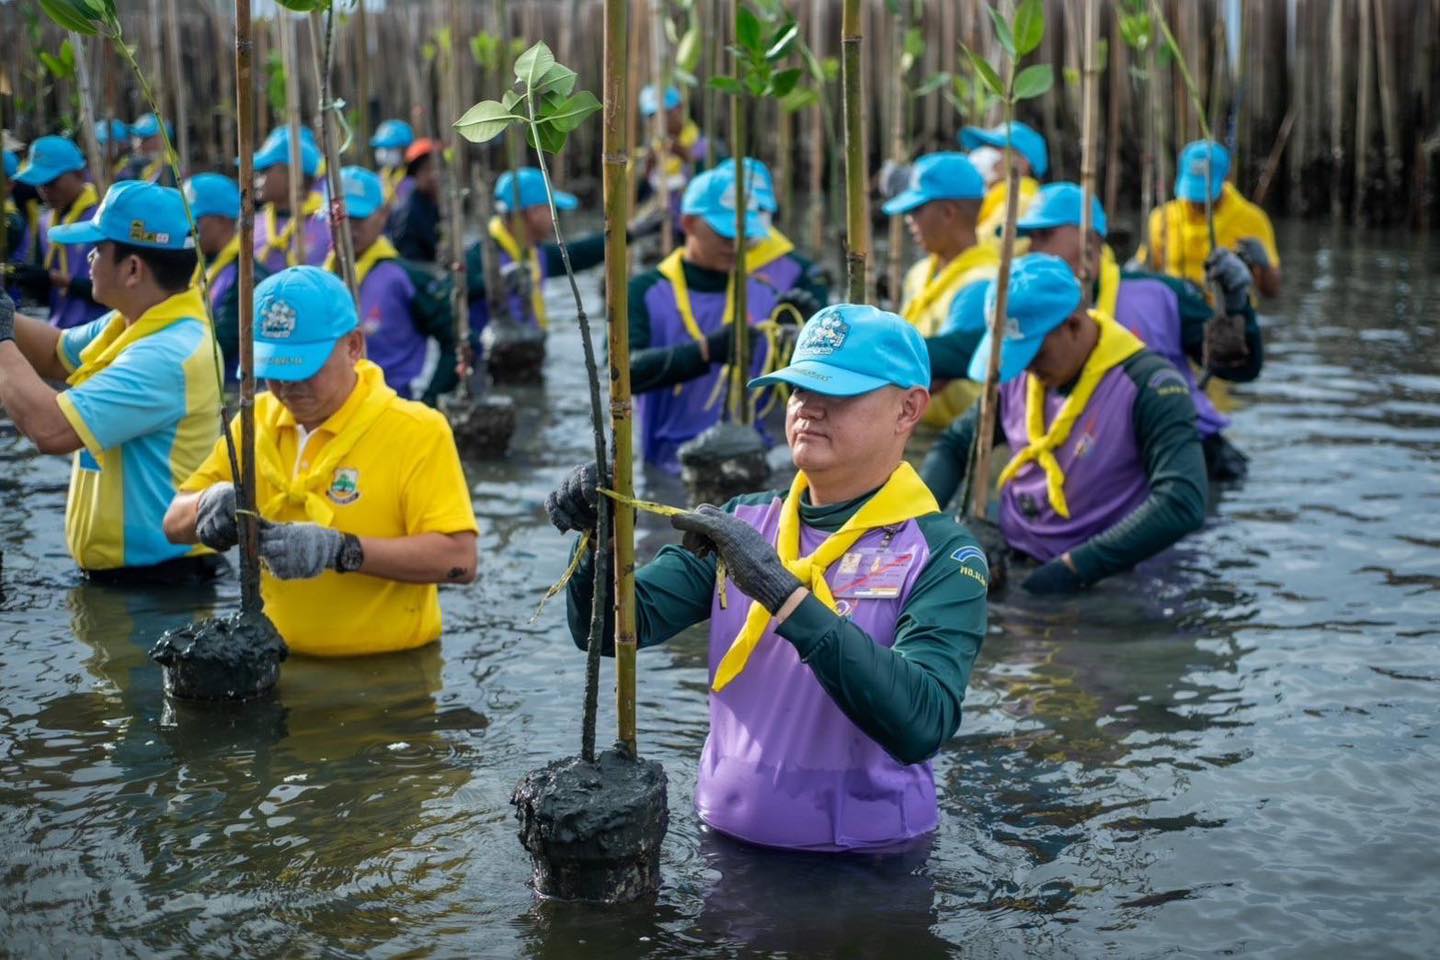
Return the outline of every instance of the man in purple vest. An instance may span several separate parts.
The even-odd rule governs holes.
[[[1000,476],[1000,529],[1011,550],[1042,564],[1021,585],[1033,593],[1071,592],[1131,567],[1202,526],[1208,481],[1188,382],[1177,369],[1113,319],[1083,306],[1080,283],[1064,260],[1047,254],[1033,254],[1017,259],[1011,276],[999,375],[1001,384],[994,442],[1008,444],[1013,454]],[[948,505],[966,475],[979,420],[978,404],[948,428],[924,461],[923,478],[941,505]],[[984,381],[992,343],[987,332],[971,360],[970,379]],[[994,311],[995,291],[992,281],[984,309],[987,316]]]
[[[314,188],[321,161],[321,154],[308,128],[302,128],[300,154],[302,183],[300,192],[302,211],[298,214],[304,252],[302,260],[296,241],[295,213],[290,210],[290,178],[296,174],[291,168],[290,131],[288,125],[273,129],[254,156],[254,170],[260,178],[257,199],[258,208],[254,232],[256,261],[272,274],[294,265],[321,265],[330,251],[330,233],[321,198]]]
[[[233,179],[217,173],[202,173],[189,178],[184,184],[184,192],[197,228],[197,247],[205,273],[216,343],[221,347],[226,382],[231,385],[238,380],[238,262],[240,242],[237,226],[241,204],[240,189]],[[257,284],[268,275],[261,264],[255,263],[255,280]]]
[[[1088,248],[1089,276],[1095,278],[1091,301],[1177,368],[1190,387],[1209,476],[1212,480],[1236,480],[1245,476],[1247,459],[1221,433],[1229,424],[1197,382],[1191,363],[1203,365],[1205,328],[1214,311],[1201,291],[1184,279],[1151,273],[1123,271],[1105,242],[1108,222],[1097,197],[1092,199],[1092,238]],[[1018,227],[1020,235],[1030,238],[1030,252],[1052,254],[1065,260],[1078,275],[1082,263],[1081,222],[1081,188],[1075,183],[1057,183],[1044,186]],[[1250,382],[1257,378],[1263,364],[1263,338],[1249,295],[1252,278],[1241,257],[1221,247],[1213,253],[1206,273],[1224,290],[1227,312],[1244,317],[1247,360],[1240,366],[1212,365],[1209,369],[1216,377],[1233,382]]]
[[[704,172],[690,181],[681,205],[686,243],[653,269],[631,279],[628,304],[633,376],[645,463],[678,474],[677,448],[721,420],[723,403],[716,399],[720,367],[729,360],[732,334],[730,284],[736,258],[735,166]],[[807,260],[790,252],[747,277],[747,328],[768,322],[779,306],[789,302],[806,319],[826,300],[827,294]],[[758,248],[774,241],[760,209],[760,190],[750,192],[745,223],[746,240]],[[759,373],[770,360],[763,340],[755,338],[753,372]]]
[[[791,365],[749,383],[752,388],[788,383],[786,433],[799,471],[789,490],[742,496],[719,508],[707,504],[673,519],[689,549],[669,545],[635,574],[639,645],[657,645],[692,625],[709,620],[710,730],[699,764],[695,806],[702,821],[727,836],[758,845],[808,851],[887,851],[934,831],[939,818],[930,760],[958,728],[967,683],[986,628],[987,565],[971,535],[944,514],[902,453],[929,402],[930,368],[921,335],[899,316],[864,305],[836,305],[821,310],[803,327]],[[598,471],[593,463],[576,468],[545,505],[561,532],[594,527]],[[578,646],[586,644],[592,597],[588,553],[568,587],[569,624]],[[729,574],[717,589],[717,558]]]
[[[19,285],[40,298],[48,295],[51,310],[50,323],[57,328],[68,329],[84,325],[106,313],[107,309],[94,300],[89,261],[92,243],[52,243],[51,234],[56,228],[90,221],[98,208],[100,199],[94,185],[86,179],[86,159],[72,140],[57,136],[44,136],[32,143],[26,162],[14,175],[17,182],[35,187],[48,210],[38,230],[38,266],[21,267],[16,271]]]

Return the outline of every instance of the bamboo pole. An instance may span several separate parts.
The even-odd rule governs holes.
[[[96,120],[85,39],[81,34],[71,32],[69,36],[74,54],[80,97],[84,144],[88,163],[99,190],[102,194],[106,191],[110,177],[109,164],[99,146],[96,128]],[[107,129],[107,143],[112,131]]]
[[[1399,175],[1402,144],[1398,106],[1396,74],[1392,51],[1393,47],[1390,25],[1390,0],[1371,0],[1375,37],[1375,52],[1379,74],[1379,93],[1384,141],[1383,152],[1385,163],[1384,177],[1387,202],[1393,193]]]
[[[285,81],[286,116],[289,132],[288,202],[292,227],[290,245],[295,262],[302,264],[307,262],[307,239],[303,217],[304,203],[302,127],[296,45],[293,29],[295,24],[286,13],[278,13],[276,23]]]
[[[357,119],[362,139],[367,139],[373,129],[370,113],[369,25],[366,0],[356,0],[353,22],[352,48],[355,65],[354,75]],[[458,23],[452,11],[452,29],[458,30]],[[451,107],[458,109],[460,101],[458,97]],[[452,38],[458,43],[458,38]]]
[[[626,72],[627,6],[626,0],[605,0],[604,58],[603,168],[606,250],[606,303],[611,391],[610,402],[613,443],[613,488],[625,497],[634,498],[632,421],[628,315],[628,254],[626,232],[629,192],[625,183],[629,161],[628,120],[630,101]],[[634,574],[635,570],[634,507],[624,503],[614,504],[615,597],[615,650],[617,694],[618,738],[632,756],[637,752],[636,713],[636,662],[637,640]]]
[[[1093,200],[1096,194],[1098,146],[1096,142],[1100,121],[1098,116],[1099,72],[1098,60],[1099,26],[1099,0],[1085,0],[1084,12],[1083,89],[1081,156],[1081,185],[1082,199],[1080,219],[1081,256],[1078,277],[1081,283],[1083,303],[1088,307],[1093,303],[1093,280],[1090,260],[1093,244]]]
[[[898,14],[894,19],[891,49],[893,81],[891,107],[890,160],[898,166],[908,161],[907,124],[907,93],[905,75],[901,68],[906,34],[909,28],[910,0],[900,0]],[[904,217],[895,216],[888,219],[888,287],[892,301],[898,307],[901,301],[902,282],[905,266]]]
[[[443,125],[445,148],[444,163],[447,175],[448,224],[447,235],[451,261],[452,286],[450,295],[457,354],[463,356],[470,339],[470,329],[468,309],[466,262],[464,243],[464,209],[462,195],[464,168],[461,143],[452,121],[460,116],[460,72],[458,60],[461,50],[458,34],[459,15],[458,0],[448,0],[448,19],[451,25],[448,48],[444,53],[444,72]],[[462,376],[457,385],[457,393],[462,397],[469,396],[468,379]]]
[[[1329,47],[1330,59],[1328,71],[1330,79],[1330,141],[1332,178],[1330,186],[1332,218],[1339,220],[1343,213],[1343,199],[1340,187],[1344,171],[1344,114],[1343,110],[1344,78],[1343,66],[1347,53],[1345,33],[1345,0],[1332,0],[1330,11],[1330,22]]]
[[[240,537],[242,613],[257,613],[261,610],[258,541],[259,528],[255,498],[255,384],[253,354],[254,284],[254,173],[253,162],[255,143],[254,116],[254,79],[252,71],[252,25],[250,0],[235,0],[235,50],[240,187],[242,199],[239,224],[238,295],[238,352],[240,375],[241,467],[237,517]]]
[[[218,145],[221,152],[221,167],[228,169],[236,156],[238,148],[235,135],[235,126],[228,121],[229,115],[228,105],[236,102],[235,77],[231,70],[223,68],[217,71],[219,98],[217,105],[211,110],[213,124],[218,132]],[[219,9],[212,8],[211,26],[213,33],[212,49],[223,49],[229,25]]]
[[[309,15],[309,21],[316,88],[319,93],[318,113],[322,152],[325,158],[329,195],[328,211],[332,248],[341,269],[341,274],[358,308],[359,291],[352,237],[349,228],[349,218],[341,182],[338,107],[332,100],[331,83],[334,47],[334,8],[332,4],[323,14],[313,10]],[[303,225],[297,223],[297,236]]]
[[[866,301],[867,280],[866,273],[869,250],[869,232],[866,185],[867,173],[863,115],[862,45],[863,35],[860,0],[844,0],[841,36],[843,91],[843,104],[845,123],[846,224],[847,228],[846,259],[846,294],[848,302],[861,303]]]
[[[1121,119],[1128,114],[1125,79],[1129,70],[1129,49],[1122,36],[1118,11],[1112,11],[1108,62],[1106,66],[1109,76],[1109,97],[1106,105],[1107,117],[1104,206],[1107,211],[1118,211],[1118,198],[1121,168],[1119,150],[1122,134]]]
[[[651,54],[652,80],[657,96],[657,107],[653,120],[654,126],[652,152],[653,166],[657,195],[662,216],[660,237],[662,256],[669,255],[674,247],[674,224],[670,212],[671,208],[670,187],[667,167],[669,156],[666,99],[669,82],[667,43],[664,32],[665,10],[663,0],[654,0],[651,23]]]
[[[1013,261],[1019,198],[1019,167],[1007,160],[1011,151],[1007,150],[1006,173],[1007,194],[1000,266],[996,280],[996,301],[993,315],[989,318],[991,346],[984,391],[981,396],[980,426],[970,488],[972,492],[972,516],[980,520],[988,520],[989,483],[995,426],[998,413],[999,387],[999,370],[1008,305],[1008,289]],[[1007,107],[1007,128],[1010,120],[1010,112]]]
[[[733,97],[731,120],[732,147],[735,163],[735,262],[732,275],[730,296],[732,332],[729,393],[729,416],[734,423],[750,424],[752,410],[747,394],[746,385],[748,379],[749,355],[746,332],[749,326],[746,223],[750,191],[747,164],[746,94],[742,92]],[[738,1],[735,8],[737,19],[736,32],[738,36],[738,16],[745,7]],[[741,74],[738,51],[735,56],[735,77]]]
[[[172,82],[170,87],[172,91],[176,132],[177,165],[184,176],[191,170],[191,158],[189,132],[188,89],[190,85],[183,71],[181,37],[176,0],[166,0],[166,27],[169,67]]]

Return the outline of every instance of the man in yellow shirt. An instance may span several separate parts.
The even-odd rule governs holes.
[[[997,167],[998,178],[985,194],[979,215],[977,233],[980,242],[999,244],[1002,235],[1008,191],[1005,175],[1007,162],[1017,165],[1020,178],[1018,216],[1023,217],[1040,190],[1040,181],[1048,173],[1048,149],[1044,136],[1023,122],[1015,121],[1007,125],[1003,123],[988,129],[971,126],[962,129],[959,138],[965,150],[972,152],[986,146],[1001,153]]]
[[[363,358],[364,336],[352,301],[341,279],[321,269],[305,266],[286,269],[262,282],[255,291],[255,372],[270,388],[255,402],[257,506],[261,516],[262,596],[269,616],[294,653],[318,656],[351,656],[415,648],[438,639],[442,626],[437,583],[471,583],[475,577],[477,528],[466,483],[448,423],[441,414],[417,402],[401,399],[386,385],[381,368]],[[237,543],[236,494],[223,441],[183,484],[165,517],[164,532],[173,543],[202,543],[221,551]]]
[[[1234,185],[1226,181],[1231,165],[1229,152],[1220,144],[1197,140],[1187,145],[1181,153],[1174,190],[1176,199],[1151,212],[1145,242],[1136,253],[1135,260],[1142,267],[1192,281],[1203,288],[1206,282],[1205,263],[1212,249],[1205,210],[1207,191],[1212,204],[1216,245],[1235,251],[1250,268],[1258,291],[1268,298],[1278,294],[1281,286],[1280,261],[1272,223],[1262,209],[1246,200]],[[1210,159],[1207,182],[1207,151]]]
[[[934,354],[934,344],[949,334],[953,303],[968,288],[981,286],[997,274],[999,258],[995,245],[978,243],[975,226],[984,193],[983,180],[966,155],[952,151],[923,155],[913,165],[909,187],[884,204],[883,211],[890,216],[904,216],[916,242],[928,255],[910,268],[903,282],[901,315],[919,330]],[[938,427],[945,427],[973,403],[979,393],[975,386],[962,378],[932,385],[932,399],[923,422]],[[968,355],[960,360],[961,371],[968,362]]]

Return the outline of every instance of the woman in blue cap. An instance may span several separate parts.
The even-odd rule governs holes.
[[[68,241],[58,239],[63,228],[88,222],[97,213],[99,197],[95,187],[86,177],[86,159],[72,139],[47,135],[32,142],[26,163],[14,175],[17,182],[35,187],[47,209],[34,240],[38,263],[17,269],[17,280],[20,286],[37,299],[49,301],[51,324],[61,329],[81,326],[102,315],[106,309],[95,300],[91,284],[89,256],[92,246],[88,241],[74,237]]]
[[[1019,174],[1019,215],[1023,216],[1039,191],[1040,181],[1048,173],[1048,150],[1044,137],[1027,124],[1014,120],[1008,126],[1003,123],[987,129],[973,126],[965,126],[958,137],[967,152],[987,146],[1001,152],[1000,179],[987,192],[981,207],[976,234],[981,242],[998,243],[1003,229],[1009,188],[1003,174],[1007,162],[1017,165]]]

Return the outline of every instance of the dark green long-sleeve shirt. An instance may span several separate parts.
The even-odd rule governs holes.
[[[578,274],[605,263],[605,238],[602,231],[582,236],[567,243],[572,267]],[[476,242],[466,250],[466,281],[468,301],[472,303],[485,298],[484,257],[484,242]],[[546,278],[563,277],[565,272],[563,259],[558,244],[546,243],[535,248]]]
[[[982,553],[969,533],[942,513],[917,519],[930,556],[903,605],[892,646],[886,648],[850,620],[835,613],[813,596],[807,597],[777,631],[809,666],[820,684],[851,721],[902,763],[918,763],[930,758],[959,727],[965,690],[986,630],[987,567]],[[716,561],[673,545],[662,548],[654,560],[636,571],[637,637],[640,647],[654,646],[709,618],[716,585]],[[593,555],[587,555],[567,589],[569,626],[578,647],[587,643],[593,593]],[[872,495],[821,508],[802,503],[801,518],[804,525],[827,532],[837,531]],[[737,498],[724,508],[732,512],[741,504],[766,503],[785,494],[772,492]],[[607,612],[605,638],[613,637],[612,615]],[[608,640],[605,655],[614,653]]]
[[[1068,551],[1079,575],[1088,584],[1127,569],[1169,546],[1203,524],[1208,484],[1203,450],[1194,425],[1195,412],[1188,385],[1164,358],[1146,349],[1120,365],[1138,391],[1132,410],[1132,424],[1150,488],[1149,496],[1136,510],[1107,530]],[[979,422],[978,403],[943,432],[923,463],[921,475],[942,507],[948,505],[965,477]],[[994,443],[1003,444],[1007,441],[997,416]]]

